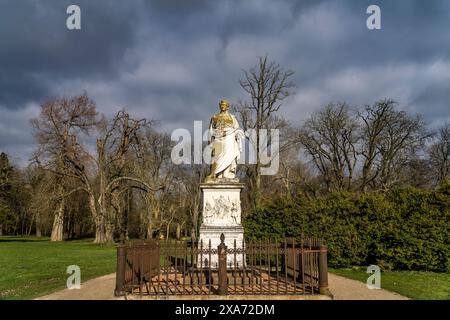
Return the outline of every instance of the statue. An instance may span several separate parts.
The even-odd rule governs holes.
[[[236,244],[236,249],[243,248],[244,244],[244,231],[241,221],[241,215],[240,194],[245,185],[236,177],[237,161],[243,148],[241,143],[244,133],[240,128],[236,118],[228,112],[229,104],[225,99],[219,102],[220,112],[212,116],[209,127],[209,143],[212,148],[210,173],[200,185],[202,196],[203,207],[202,211],[203,221],[199,229],[199,247],[211,244],[212,249],[221,244],[220,234],[225,234],[225,244],[232,249]],[[218,255],[211,255],[209,261],[205,261],[200,251],[198,257],[199,265],[205,268],[218,268]],[[244,253],[229,257],[227,261],[238,268],[245,266],[246,257]]]
[[[219,103],[220,111],[211,118],[209,129],[209,142],[212,146],[211,169],[210,174],[206,177],[205,182],[214,182],[218,179],[226,179],[235,180],[237,161],[242,150],[241,140],[244,136],[243,132],[240,128],[235,116],[228,112],[229,104],[227,100],[221,100]]]

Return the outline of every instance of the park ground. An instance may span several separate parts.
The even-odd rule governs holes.
[[[115,246],[101,246],[93,244],[91,239],[78,240],[56,243],[50,242],[48,238],[22,237],[0,237],[0,299],[31,299],[44,296],[51,298],[70,298],[77,290],[72,290],[70,294],[65,290],[67,277],[66,268],[71,265],[78,265],[81,270],[82,289],[91,292],[99,292],[98,297],[88,294],[85,299],[105,299],[112,295],[116,258]],[[368,276],[364,269],[356,268],[349,269],[331,269],[329,279],[330,289],[337,299],[400,299],[406,297],[412,299],[450,299],[450,273],[416,272],[412,271],[382,272],[381,277],[381,286],[383,290],[368,290],[364,284]]]

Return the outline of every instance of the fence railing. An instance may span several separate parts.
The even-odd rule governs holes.
[[[151,240],[147,241],[142,241],[124,245],[119,245],[117,248],[117,262],[115,295],[121,295],[126,292],[134,292],[136,288],[142,293],[143,286],[144,284],[149,291],[148,285],[151,281],[160,271],[160,266],[159,259],[160,255],[159,242],[155,240]]]
[[[117,269],[115,294],[120,295],[128,293],[135,293],[153,295],[198,295],[225,294],[242,295],[255,294],[261,295],[318,294],[328,294],[327,261],[327,248],[322,240],[309,238],[302,238],[299,242],[292,239],[285,239],[281,241],[248,241],[237,244],[235,240],[232,245],[227,247],[222,233],[219,247],[212,247],[210,240],[208,244],[185,241],[152,241],[129,245],[121,245],[117,247]]]

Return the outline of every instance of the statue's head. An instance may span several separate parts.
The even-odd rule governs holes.
[[[219,106],[221,110],[221,111],[225,111],[229,109],[229,102],[226,100],[222,100],[219,102]]]

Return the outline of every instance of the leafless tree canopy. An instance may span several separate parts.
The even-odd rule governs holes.
[[[436,140],[430,147],[429,151],[432,169],[435,177],[436,177],[435,184],[439,185],[440,184],[450,177],[450,124],[448,122],[438,129]]]
[[[388,189],[396,185],[408,183],[408,175],[405,171],[417,164],[419,152],[424,150],[426,141],[431,137],[421,117],[410,115],[404,111],[396,110],[396,101],[385,99],[376,102],[373,106],[368,105],[361,111],[351,109],[345,103],[329,104],[306,120],[300,130],[299,140],[326,185],[327,190],[378,189]]]
[[[291,94],[294,84],[289,80],[294,71],[285,71],[280,65],[273,61],[268,61],[268,56],[259,58],[258,65],[248,70],[243,70],[244,77],[239,82],[241,87],[248,96],[248,100],[241,101],[234,109],[238,114],[244,130],[255,129],[257,133],[262,129],[282,129],[287,127],[288,123],[277,113],[281,108],[283,100]],[[256,141],[250,141],[254,146],[256,153],[256,164],[252,166],[246,166],[245,171],[251,190],[251,200],[255,207],[261,200],[261,174],[260,170],[261,164],[260,155],[262,150],[260,150],[260,135],[256,134]]]
[[[350,189],[352,185],[357,158],[357,154],[356,145],[359,139],[357,131],[358,127],[356,119],[351,113],[348,106],[344,103],[328,104],[320,111],[316,113],[309,119],[304,124],[299,133],[299,140],[304,147],[306,152],[311,158],[313,162],[325,181],[328,190],[334,187],[340,190],[346,189]]]
[[[362,129],[362,138],[363,144],[361,148],[361,153],[364,159],[362,178],[362,188],[365,189],[369,186],[373,188],[388,188],[402,180],[403,170],[411,161],[415,159],[417,152],[424,148],[426,140],[430,137],[430,133],[427,131],[425,123],[419,115],[415,116],[410,115],[404,111],[400,111],[396,110],[396,102],[389,99],[385,99],[377,102],[372,106],[365,106],[365,113],[360,113],[360,118],[363,122]]]

